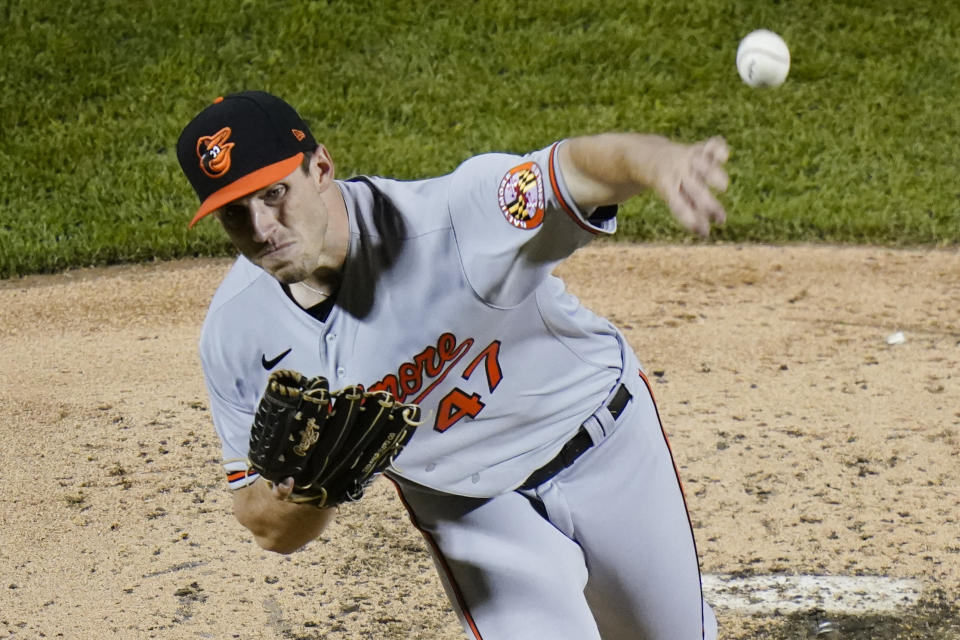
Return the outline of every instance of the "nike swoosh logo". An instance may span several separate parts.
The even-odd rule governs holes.
[[[267,361],[265,354],[262,355],[261,363],[264,369],[268,371],[272,369],[285,357],[292,351],[292,348],[288,348],[288,349],[274,358]]]

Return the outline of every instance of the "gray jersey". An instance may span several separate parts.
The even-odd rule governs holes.
[[[615,218],[582,213],[569,197],[557,164],[557,145],[525,156],[485,154],[467,160],[448,176],[408,182],[376,178],[338,182],[347,206],[350,228],[349,247],[336,304],[322,322],[295,305],[274,278],[240,257],[214,296],[202,331],[200,352],[213,415],[232,488],[243,486],[256,476],[245,473],[250,424],[271,368],[287,368],[328,378],[332,389],[355,383],[390,390],[403,401],[420,403],[425,420],[390,471],[426,487],[467,496],[488,497],[514,488],[556,453],[608,396],[625,364],[635,362],[616,328],[581,305],[551,272],[557,264],[596,235],[614,233]]]

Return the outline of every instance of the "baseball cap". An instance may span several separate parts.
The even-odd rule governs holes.
[[[292,107],[280,98],[261,91],[245,91],[218,98],[201,112],[183,129],[177,144],[177,154],[181,167],[200,199],[201,204],[189,225],[193,226],[198,220],[235,199],[245,196],[285,177],[300,165],[305,154],[313,151],[317,145],[307,125]]]

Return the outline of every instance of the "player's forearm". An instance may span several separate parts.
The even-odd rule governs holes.
[[[607,133],[569,139],[559,148],[560,162],[565,181],[573,199],[581,208],[588,209],[600,206],[620,203],[655,185],[657,177],[658,165],[676,144],[665,138],[655,135],[628,133]]]
[[[234,495],[234,514],[237,520],[252,533],[258,545],[263,549],[283,554],[292,553],[318,537],[334,515],[334,509],[319,509],[307,504],[296,504],[279,500],[274,496],[264,481],[259,480],[247,487],[236,491]]]
[[[730,153],[724,138],[716,137],[691,145],[678,143],[656,135],[620,133],[591,136],[571,139],[560,147],[560,167],[570,195],[583,211],[600,206],[619,203],[649,188],[660,196],[680,223],[689,230],[707,236],[712,224],[723,223],[727,213],[712,191],[722,192],[727,188],[729,179],[724,167]]]

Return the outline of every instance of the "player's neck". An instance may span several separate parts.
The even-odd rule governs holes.
[[[340,276],[349,248],[350,237],[347,207],[339,184],[334,182],[331,189],[324,190],[323,195],[325,208],[327,213],[327,228],[324,240],[324,246],[316,260],[315,269],[309,276],[298,282],[286,285],[290,297],[302,308],[307,309],[335,297],[340,281]]]
[[[321,254],[317,259],[315,274],[321,282],[327,279],[325,272],[330,271],[338,273],[343,267],[349,250],[350,238],[350,227],[348,209],[339,184],[334,182],[334,188],[324,191],[324,202],[327,213],[327,228],[325,238],[325,245]],[[320,290],[327,290],[320,286]]]
[[[336,295],[337,283],[332,280],[321,280],[315,277],[311,277],[301,281],[288,285],[288,289],[292,298],[303,308],[309,308],[326,301]]]

